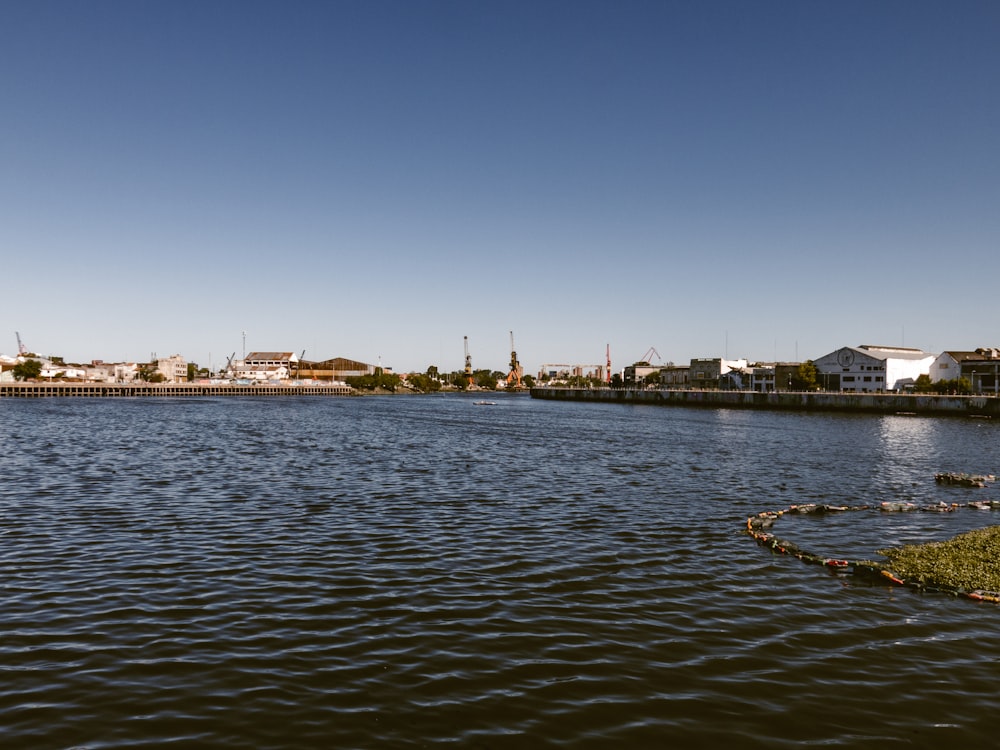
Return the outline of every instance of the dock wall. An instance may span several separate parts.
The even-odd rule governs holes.
[[[691,390],[640,390],[599,388],[588,389],[536,387],[531,389],[532,398],[552,400],[695,407],[869,413],[991,417],[1000,416],[1000,399],[995,396],[949,396],[914,394],[876,393],[778,392],[765,393],[746,391]]]
[[[194,383],[172,384],[137,383],[122,384],[114,383],[0,383],[0,398],[86,397],[91,398],[185,397],[242,396],[342,396],[353,395],[355,390],[345,385],[279,385],[257,384],[202,384]]]

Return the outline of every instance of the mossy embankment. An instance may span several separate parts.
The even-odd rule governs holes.
[[[970,591],[980,590],[1000,592],[1000,526],[991,526],[960,534],[946,541],[928,543],[878,550],[887,560],[887,566],[899,577],[907,581],[921,586]]]

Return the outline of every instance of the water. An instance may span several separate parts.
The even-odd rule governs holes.
[[[936,486],[934,471],[995,472],[998,425],[980,420],[797,414],[560,403],[499,396],[495,406],[475,406],[472,398],[446,396],[346,399],[0,400],[0,734],[5,747],[55,748],[246,747],[264,748],[529,747],[879,748],[993,745],[1000,607],[838,575],[762,549],[742,532],[748,515],[797,503],[964,502],[996,491]],[[774,530],[816,553],[866,559],[885,546],[943,538],[1000,520],[990,511],[948,514],[852,514],[783,519]]]

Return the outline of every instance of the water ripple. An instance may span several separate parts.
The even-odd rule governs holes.
[[[925,503],[956,497],[931,481],[937,469],[991,471],[995,426],[953,421],[556,404],[503,397],[493,409],[476,409],[462,397],[418,399],[1,402],[5,480],[0,486],[0,676],[0,725],[10,746],[112,748],[173,746],[334,747],[563,747],[654,746],[790,748],[810,744],[849,748],[988,746],[992,736],[996,607],[846,578],[761,549],[740,533],[747,515],[800,502],[857,504],[895,498]],[[989,519],[974,514],[854,515],[783,518],[782,535],[840,557],[868,557],[879,547],[948,536]]]

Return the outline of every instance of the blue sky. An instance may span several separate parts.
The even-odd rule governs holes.
[[[39,2],[0,5],[0,352],[15,354],[17,330],[29,348],[73,361],[139,359],[178,353],[205,366],[246,350],[305,350],[307,359],[343,356],[407,370],[462,369],[466,335],[475,368],[507,369],[510,330],[527,373],[544,363],[601,363],[609,344],[615,370],[655,348],[663,362],[714,356],[760,360],[813,359],[845,344],[905,345],[935,351],[1000,345],[996,283],[1000,273],[1000,8],[996,2],[418,2]]]

